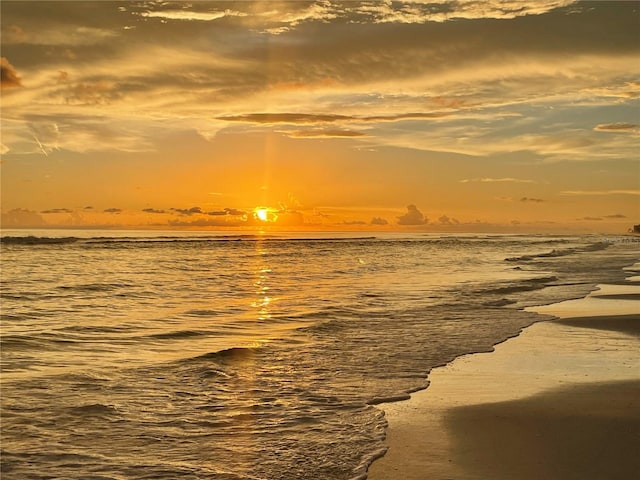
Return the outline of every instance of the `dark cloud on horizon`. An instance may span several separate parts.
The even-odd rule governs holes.
[[[109,208],[102,211],[105,213],[109,213],[118,214],[122,212],[123,210],[119,208]]]
[[[613,215],[608,215],[604,216],[604,218],[611,219],[624,219],[629,218],[625,215],[621,214],[611,214]]]
[[[4,227],[17,227],[42,226],[46,224],[46,223],[42,216],[36,212],[27,209],[17,208],[1,214],[1,220],[0,224]]]
[[[456,225],[460,224],[460,221],[455,218],[450,218],[450,217],[446,215],[442,215],[438,220],[439,221],[441,225]]]
[[[54,209],[50,209],[41,211],[40,213],[45,214],[67,213],[73,213],[73,210],[66,208],[56,208]]]
[[[165,210],[150,208],[146,208],[142,210],[142,211],[146,213],[159,214],[163,214],[167,212]]]
[[[192,207],[187,209],[173,208],[169,209],[172,211],[179,213],[179,214],[189,216],[195,214],[200,214],[204,213],[201,208],[196,206],[197,207]]]
[[[183,220],[169,220],[168,225],[175,227],[196,227],[219,226],[233,227],[237,226],[241,226],[246,224],[246,222],[239,220],[228,220],[228,217],[199,218],[191,221]]]
[[[407,206],[407,213],[401,216],[397,217],[399,225],[421,225],[428,224],[429,220],[418,209],[415,205],[412,204]]]
[[[228,207],[221,210],[205,211],[200,207],[197,206],[186,209],[180,208],[171,208],[170,211],[175,212],[181,215],[186,216],[197,215],[220,216],[246,216],[247,212],[246,211]]]
[[[246,212],[242,210],[231,208],[225,208],[225,210],[229,215],[240,216],[246,215]]]
[[[248,214],[245,211],[233,208],[229,208],[227,207],[222,210],[218,211],[212,211],[206,212],[207,215],[214,216],[222,216],[226,215],[235,216],[244,216]]]
[[[373,217],[370,222],[371,225],[387,225],[389,224],[388,220],[385,219],[381,217]]]
[[[364,221],[352,220],[354,221],[345,221],[341,223],[341,225],[350,226],[362,225],[366,225],[367,223]]]
[[[528,203],[543,203],[544,201],[543,199],[537,198],[523,197],[518,201]]]

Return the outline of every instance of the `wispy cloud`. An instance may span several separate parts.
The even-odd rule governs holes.
[[[378,23],[411,23],[444,22],[449,20],[490,18],[499,19],[511,19],[521,16],[542,14],[554,9],[572,4],[576,0],[552,0],[532,2],[524,0],[518,0],[507,2],[496,0],[462,0],[455,2],[424,0],[407,0],[396,3],[386,2],[368,3],[355,7],[354,10]]]
[[[624,190],[601,190],[583,191],[579,190],[571,191],[563,191],[559,194],[567,196],[598,196],[621,195],[640,195],[640,189],[632,189]]]
[[[368,135],[363,132],[353,130],[341,129],[311,129],[309,130],[305,130],[285,131],[284,133],[293,138],[315,138],[319,137],[332,138],[342,138],[365,137]]]
[[[182,10],[176,10],[170,9],[168,10],[162,10],[141,12],[137,15],[148,18],[158,18],[170,20],[179,20],[188,21],[192,20],[199,21],[211,21],[220,19],[226,17],[238,17],[247,16],[247,13],[227,9],[223,11],[195,11],[186,9]]]
[[[513,178],[509,177],[499,178],[489,178],[485,177],[483,178],[463,179],[458,182],[463,183],[477,183],[475,182],[484,183],[537,183],[533,180]]]
[[[636,132],[640,131],[640,125],[636,124],[619,122],[620,123],[614,123],[600,124],[593,128],[598,131],[613,132],[628,133]]]
[[[360,122],[392,122],[401,120],[422,119],[436,119],[446,117],[451,115],[451,113],[445,112],[416,112],[414,113],[401,113],[390,115],[379,115],[359,116],[335,114],[313,114],[291,113],[253,113],[225,116],[218,117],[215,119],[231,122],[245,122],[263,124],[276,124],[280,123],[291,124],[311,124],[353,121]]]

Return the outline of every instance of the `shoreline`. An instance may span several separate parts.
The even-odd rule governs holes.
[[[601,286],[583,298],[530,309],[542,314],[551,314],[555,318],[537,322],[523,329],[520,334],[494,346],[494,351],[465,355],[444,366],[433,369],[429,375],[429,387],[411,395],[409,400],[381,405],[388,422],[386,443],[388,447],[386,455],[371,464],[367,473],[368,480],[442,480],[523,479],[624,479],[640,469],[635,453],[640,433],[640,359],[637,354],[640,334],[640,316],[637,312],[640,282],[628,280],[622,288],[609,284]],[[594,467],[593,458],[600,458]]]

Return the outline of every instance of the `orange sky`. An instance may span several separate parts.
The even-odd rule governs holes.
[[[624,232],[640,219],[640,63],[639,8],[637,2],[575,2],[570,0],[337,2],[319,1],[203,2],[2,2],[2,227],[81,226],[176,228],[226,228],[423,229],[427,231],[581,231]],[[269,208],[266,222],[254,216],[257,207]]]

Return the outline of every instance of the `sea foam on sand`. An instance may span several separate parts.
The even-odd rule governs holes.
[[[409,401],[382,405],[389,423],[387,434],[388,453],[369,468],[369,480],[401,480],[539,479],[552,480],[627,479],[640,472],[640,461],[637,450],[640,439],[640,304],[640,283],[632,281],[621,285],[604,285],[585,298],[538,308],[534,310],[562,318],[556,321],[540,322],[524,330],[521,335],[496,346],[494,352],[467,355],[431,372],[429,389],[413,394]]]

